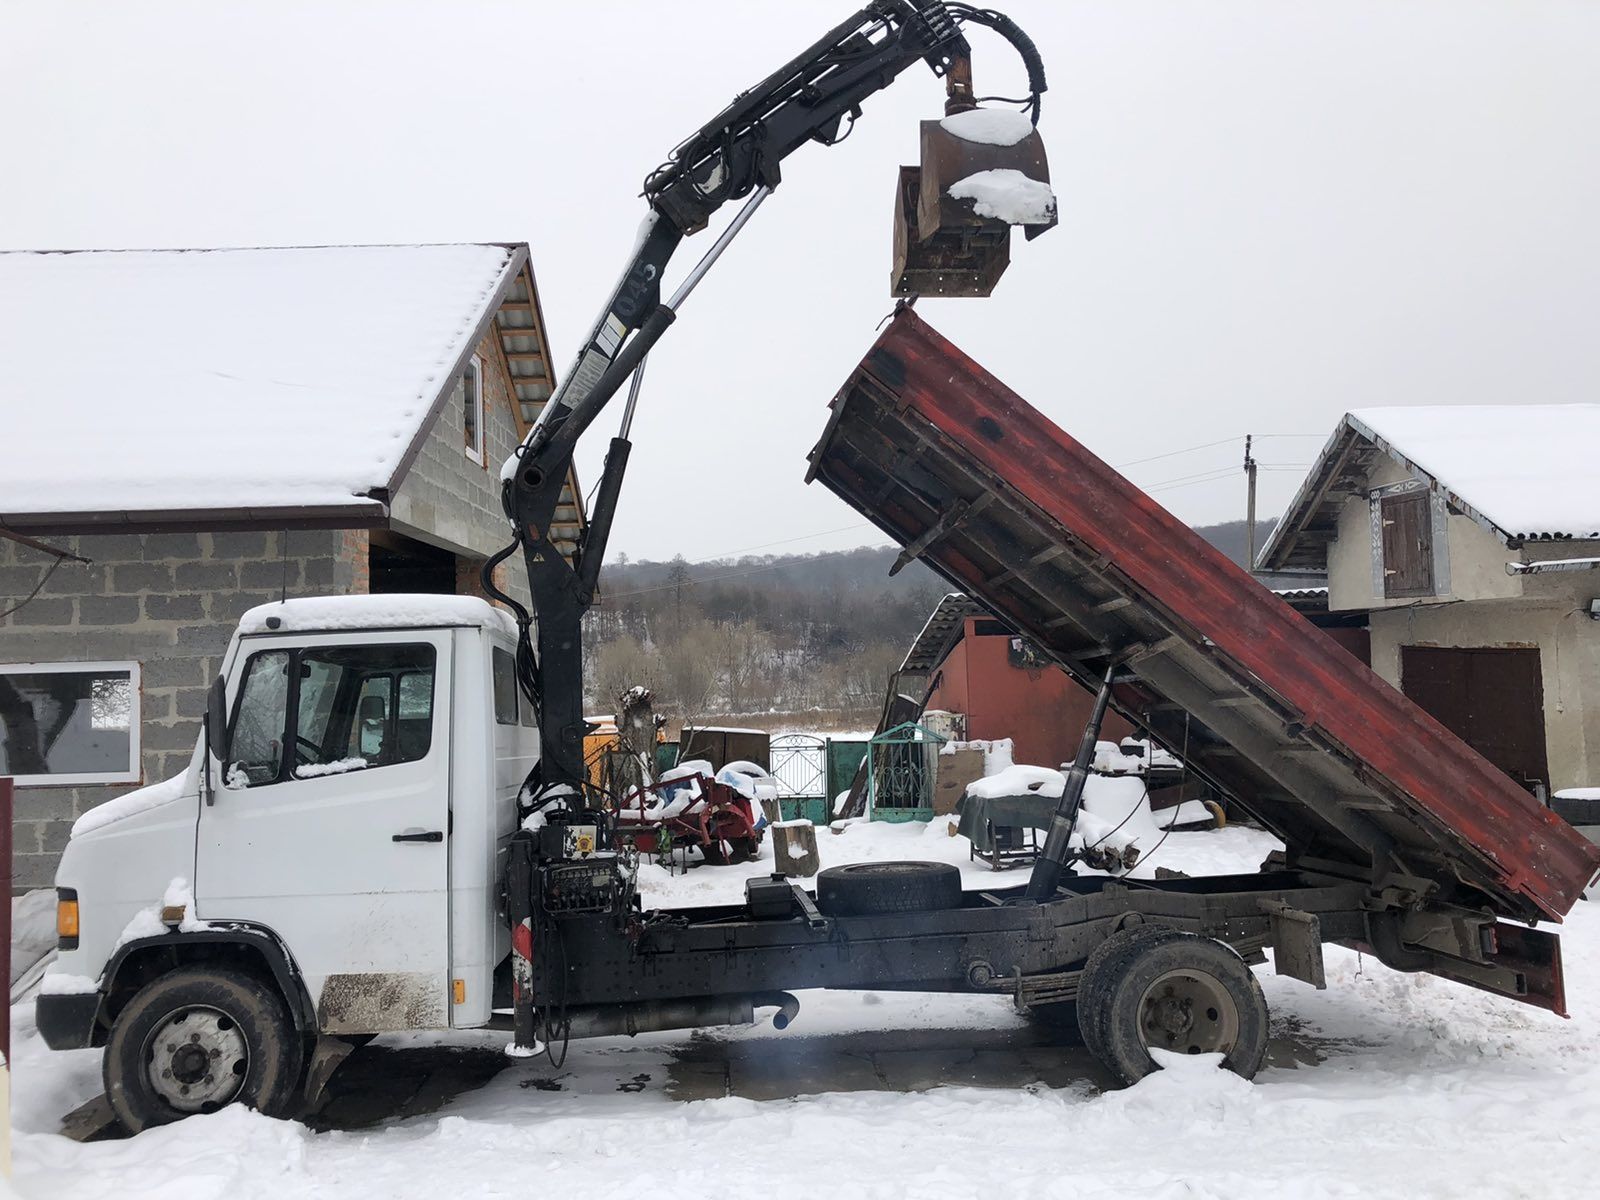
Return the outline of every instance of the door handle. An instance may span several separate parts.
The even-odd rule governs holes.
[[[438,843],[444,840],[444,831],[425,831],[407,832],[393,835],[391,840],[398,843],[403,842],[413,842]]]

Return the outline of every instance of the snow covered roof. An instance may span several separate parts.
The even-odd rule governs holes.
[[[529,287],[524,245],[461,244],[243,249],[0,253],[0,400],[8,417],[0,448],[0,523],[17,527],[184,524],[201,516],[244,523],[276,516],[326,519],[352,513],[380,515],[475,346],[514,287]],[[523,297],[530,327],[537,309]]]
[[[1347,499],[1365,494],[1373,465],[1385,457],[1429,482],[1452,506],[1512,545],[1532,540],[1600,539],[1600,491],[1591,483],[1600,461],[1600,404],[1563,405],[1423,406],[1355,410],[1344,416],[1257,559],[1261,570],[1326,569],[1326,547],[1334,535],[1339,510]]]
[[[961,635],[966,617],[985,614],[983,607],[963,593],[948,593],[940,600],[910,647],[899,669],[902,672],[931,672],[940,664]]]

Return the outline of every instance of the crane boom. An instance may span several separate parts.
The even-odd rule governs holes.
[[[582,791],[584,781],[581,618],[593,597],[631,446],[625,427],[610,443],[588,527],[570,564],[550,540],[550,531],[579,439],[671,325],[683,300],[760,202],[781,182],[781,160],[809,141],[833,145],[861,112],[860,104],[920,60],[947,81],[947,113],[973,108],[969,46],[960,28],[966,21],[990,26],[1013,44],[1024,59],[1032,92],[1026,102],[1035,121],[1045,84],[1042,63],[1030,40],[1004,15],[942,0],[873,0],[752,88],[685,140],[643,183],[649,208],[633,253],[571,368],[527,436],[502,469],[503,504],[514,539],[483,566],[484,589],[516,612],[522,633],[518,662],[519,683],[537,713],[541,738],[540,761],[523,794],[530,807]],[[681,240],[703,228],[722,205],[745,197],[746,207],[673,297],[662,302],[662,277]],[[494,570],[520,548],[537,619],[537,653],[529,636],[534,617],[495,584]]]

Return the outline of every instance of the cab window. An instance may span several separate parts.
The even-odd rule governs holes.
[[[262,651],[249,659],[232,726],[223,779],[228,787],[249,787],[394,765],[423,759],[431,747],[435,649],[425,645],[371,645]]]

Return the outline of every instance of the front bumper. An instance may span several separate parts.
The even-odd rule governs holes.
[[[102,996],[98,992],[83,993],[41,994],[36,999],[36,1025],[47,1047],[56,1050],[88,1048],[94,1044],[94,1034]]]

